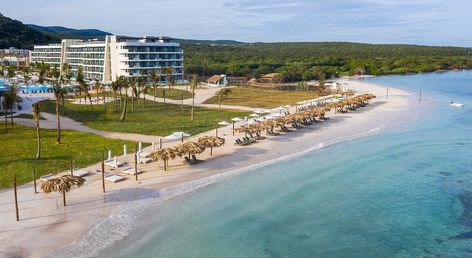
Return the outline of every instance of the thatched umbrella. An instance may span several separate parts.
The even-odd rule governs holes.
[[[61,192],[63,196],[63,205],[66,206],[66,192],[68,192],[74,188],[79,187],[83,185],[85,181],[86,180],[82,178],[77,176],[69,175],[63,175],[63,176],[56,178],[54,178],[42,183],[41,187],[44,192],[48,194],[54,191],[55,192]]]
[[[179,145],[175,148],[181,153],[184,154],[188,154],[188,155],[190,159],[190,155],[200,154],[201,153],[205,150],[205,146],[199,143],[195,142],[186,142],[184,143]]]
[[[210,136],[203,136],[198,139],[198,143],[208,148],[210,148],[210,154],[212,157],[212,151],[214,147],[218,147],[222,146],[225,142],[225,139],[220,137]]]
[[[167,169],[167,166],[168,160],[177,158],[175,157],[181,155],[176,148],[173,148],[167,147],[158,150],[150,154],[150,158],[155,161],[162,160],[164,163],[164,171],[168,170]]]

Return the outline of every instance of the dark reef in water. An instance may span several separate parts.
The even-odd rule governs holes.
[[[461,217],[461,222],[464,226],[471,227],[472,227],[472,192],[466,191],[464,191],[459,197],[461,202],[463,206],[463,211]],[[449,237],[449,240],[465,240],[472,239],[472,231],[468,231],[455,236]]]
[[[461,220],[462,224],[468,227],[472,227],[472,192],[466,191],[462,193],[460,197],[460,201],[462,202],[463,208],[463,212],[461,216]]]
[[[446,176],[450,176],[454,174],[450,172],[439,172],[439,174]]]
[[[472,239],[472,231],[468,231],[470,232],[466,232],[449,238],[451,240],[463,240]]]

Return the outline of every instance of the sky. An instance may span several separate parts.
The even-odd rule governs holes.
[[[279,0],[93,0],[2,0],[0,13],[23,22],[41,25],[56,25],[75,28],[95,28],[119,35],[141,36],[146,35],[162,35],[179,38],[194,39],[229,39],[247,42],[337,41],[344,41],[374,43],[400,43],[434,45],[472,46],[472,34],[469,29],[472,25],[472,0]]]

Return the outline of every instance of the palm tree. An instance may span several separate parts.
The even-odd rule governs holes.
[[[63,90],[60,85],[60,76],[61,78],[60,72],[57,68],[57,66],[54,66],[51,72],[51,75],[53,79],[53,90],[55,98],[55,104],[57,123],[57,128],[58,132],[57,137],[57,141],[56,139],[57,144],[61,144],[61,135],[60,114],[60,103],[61,99],[63,96]]]
[[[120,89],[123,88],[125,89],[125,97],[121,118],[120,116],[120,121],[125,121],[126,117],[127,108],[128,102],[128,93],[129,83],[127,79],[123,76],[121,76],[118,78],[118,82],[120,86]]]
[[[37,152],[36,159],[40,159],[41,157],[41,144],[40,125],[40,104],[39,102],[32,104],[33,108],[33,113],[34,119],[36,123],[37,144]]]
[[[131,86],[132,91],[131,102],[131,111],[133,114],[134,110],[134,97],[137,96],[138,96],[138,90],[136,85],[138,81],[139,80],[135,77],[130,77],[129,80],[129,82]]]
[[[111,84],[111,88],[113,92],[114,100],[114,111],[117,111],[117,102],[118,104],[117,97],[118,91],[119,91],[121,86],[118,79],[114,81]]]
[[[219,102],[219,111],[221,111],[221,106],[223,98],[229,95],[232,91],[229,89],[223,89],[218,92]]]
[[[38,80],[39,84],[44,84],[45,78],[46,75],[49,69],[49,66],[43,62],[40,63],[39,62],[37,66],[38,70]]]
[[[7,134],[8,130],[7,128],[8,122],[7,114],[8,115],[7,109],[8,110],[10,110],[10,114],[11,124],[13,127],[13,108],[15,104],[16,103],[17,103],[19,99],[17,91],[17,87],[14,85],[4,94],[5,112],[5,131]]]
[[[194,119],[194,115],[195,99],[195,90],[198,84],[197,74],[193,74],[193,78],[191,84],[192,103],[191,114],[191,121],[195,120]]]
[[[63,76],[65,83],[69,84],[72,78],[72,76],[71,65],[67,63],[64,63],[62,69]]]
[[[173,68],[171,67],[166,67],[168,68],[163,68],[165,69],[166,77],[166,83],[169,89],[173,91],[173,86],[175,82],[173,75]]]
[[[16,73],[15,72],[15,68],[11,66],[8,66],[7,71],[7,77],[10,79],[14,77],[15,77]]]
[[[3,78],[5,77],[6,70],[4,69],[6,69],[4,65],[0,65],[0,77]]]
[[[156,97],[157,83],[160,77],[157,72],[156,70],[152,70],[149,74],[148,77],[150,80],[152,84],[153,90],[153,98],[154,102],[156,101]]]
[[[79,93],[83,91],[86,95],[85,96],[85,102],[87,97],[89,98],[90,104],[92,110],[93,112],[93,103],[91,97],[91,96],[88,90],[87,85],[84,79],[83,70],[82,66],[79,66],[78,69],[76,79],[76,81],[78,84]],[[79,101],[81,101],[80,99]]]
[[[86,180],[82,178],[77,176],[69,175],[63,175],[63,176],[56,178],[54,178],[42,183],[41,187],[43,191],[47,194],[53,192],[61,192],[63,197],[63,205],[66,206],[66,192],[68,192],[74,188],[79,187],[83,185],[85,181]]]
[[[24,83],[27,84],[30,78],[30,75],[29,77],[31,70],[30,72],[30,68],[27,66],[22,69],[22,73],[24,78]]]
[[[96,81],[93,87],[93,88],[96,92],[96,103],[98,106],[99,102],[99,91],[102,89],[102,85],[100,81]]]

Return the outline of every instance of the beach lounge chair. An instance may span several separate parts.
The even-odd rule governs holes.
[[[77,168],[73,170],[72,174],[75,176],[82,177],[86,176],[90,174],[90,171],[88,171],[78,168]]]
[[[143,158],[147,158],[152,154],[148,152],[140,152],[138,153],[139,157]]]
[[[246,136],[247,137],[242,138],[246,140],[245,141],[249,142],[251,145],[251,143],[255,143],[258,141],[254,138],[250,138]]]
[[[194,161],[195,160],[188,158],[190,157],[184,157],[185,161],[184,159],[184,163],[189,163],[187,164],[193,165],[198,163],[200,162]]]
[[[152,162],[152,159],[148,158],[140,158],[139,161],[140,164],[147,164]]]
[[[203,162],[203,160],[197,159],[195,155],[193,153],[192,158],[193,161],[198,163]]]
[[[49,181],[50,179],[54,178],[54,175],[50,173],[51,174],[47,174],[40,177],[40,180],[43,182]]]
[[[115,183],[125,180],[125,177],[120,176],[112,173],[108,173],[104,178],[104,180]]]
[[[123,168],[123,172],[129,175],[135,175],[137,171],[137,173],[140,174],[144,172],[143,170],[138,168],[136,172],[135,168],[133,167],[128,167],[124,169]]]
[[[117,160],[116,155],[114,159],[111,159],[107,160],[103,163],[107,166],[111,166],[109,167],[117,168],[122,166],[126,163]]]
[[[259,140],[263,140],[267,138],[266,137],[259,135],[261,134],[257,132],[256,134],[256,138]]]

